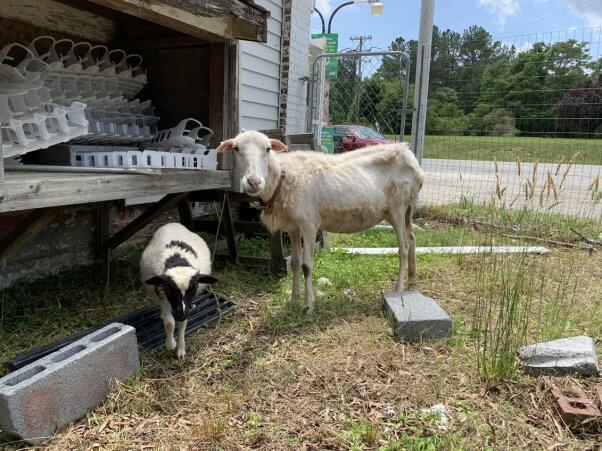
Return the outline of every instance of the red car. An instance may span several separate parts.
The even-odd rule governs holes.
[[[358,125],[336,125],[334,128],[334,152],[337,153],[346,152],[365,147],[378,144],[387,144],[397,142],[390,139],[370,127]]]

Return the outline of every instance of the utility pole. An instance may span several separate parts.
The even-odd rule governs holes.
[[[431,53],[435,0],[422,0],[421,5],[421,11],[419,35],[417,54],[415,84],[414,105],[411,142],[413,150],[420,164],[422,164],[424,152],[424,142],[426,119]]]
[[[358,41],[359,41],[359,46],[357,51],[362,52],[364,48],[364,42],[372,40],[373,37],[370,35],[360,35],[358,36],[353,36],[349,38],[351,42]],[[362,72],[362,58],[360,55],[359,60],[359,79],[361,80],[363,75]]]

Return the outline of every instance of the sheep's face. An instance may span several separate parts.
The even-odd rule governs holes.
[[[172,315],[176,321],[181,322],[186,320],[194,304],[199,289],[205,289],[208,284],[214,283],[218,280],[213,276],[199,273],[191,267],[179,267],[167,271],[162,275],[153,277],[147,280],[146,283],[155,286],[157,290],[162,289],[165,296],[171,307]]]
[[[248,195],[255,196],[259,196],[265,188],[266,179],[268,175],[269,161],[271,151],[286,151],[287,147],[281,142],[275,139],[270,139],[265,135],[259,132],[253,131],[247,131],[239,134],[236,138],[227,140],[221,143],[217,150],[219,152],[227,150],[231,150],[235,152],[236,163],[242,174],[241,184],[243,189]]]

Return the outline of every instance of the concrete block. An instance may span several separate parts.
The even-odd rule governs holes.
[[[525,366],[525,370],[528,374],[535,375],[556,375],[579,374],[585,376],[593,376],[597,375],[599,370],[598,361],[593,339],[587,336],[578,336],[570,338],[560,339],[547,342],[539,343],[523,347],[519,351],[519,355]]]
[[[447,338],[452,336],[452,319],[435,300],[414,291],[407,291],[403,292],[383,293],[383,308],[386,312],[396,337],[406,341],[415,341]]]
[[[84,416],[87,412],[105,400],[114,379],[123,381],[139,368],[139,357],[136,335],[133,327],[117,323],[113,323],[88,335],[77,341],[0,379],[0,428],[18,436],[27,441],[36,444],[51,436],[57,429]]]

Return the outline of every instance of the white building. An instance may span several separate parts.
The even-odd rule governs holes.
[[[267,43],[240,41],[239,69],[240,91],[240,129],[267,130],[281,128],[288,133],[301,133],[305,131],[307,103],[307,78],[309,74],[310,24],[315,0],[255,0],[255,3],[269,10],[271,15],[268,21],[268,30]]]

